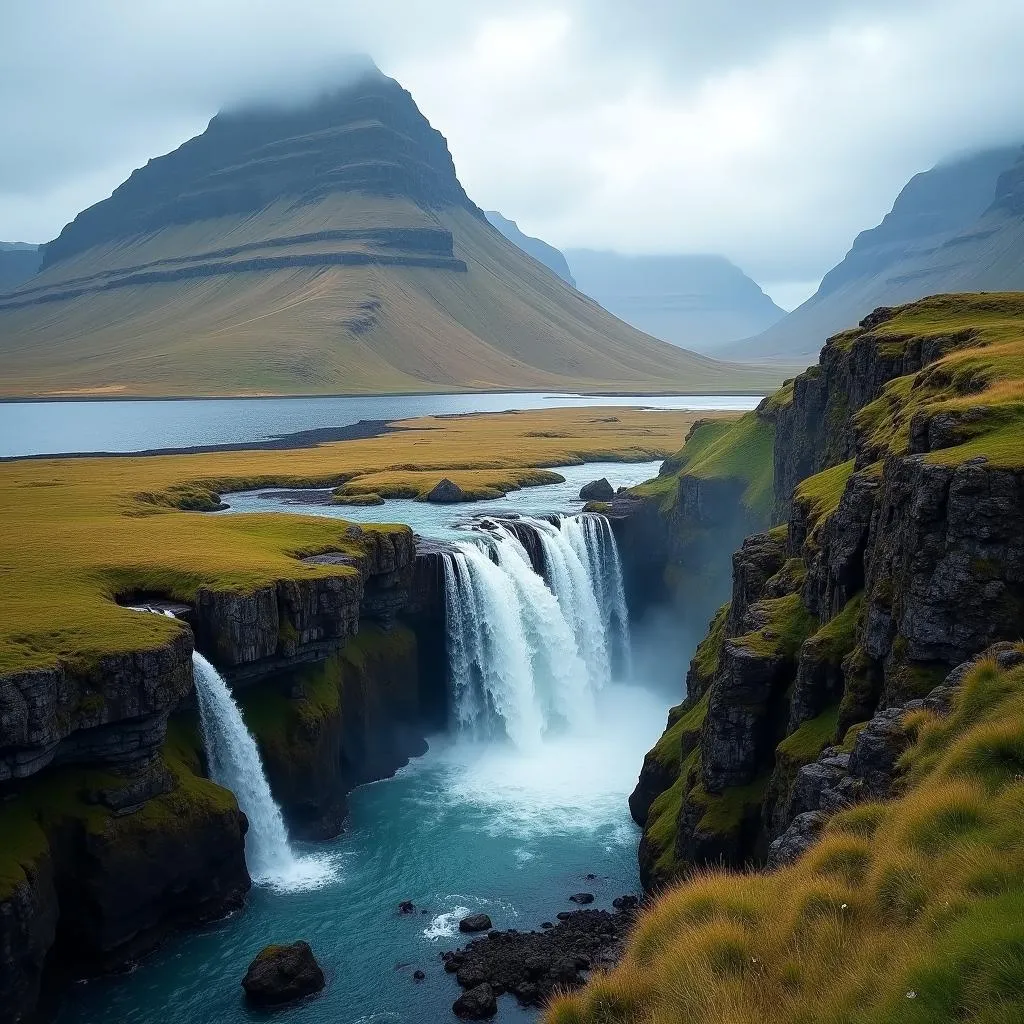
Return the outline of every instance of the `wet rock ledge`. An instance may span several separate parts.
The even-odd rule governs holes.
[[[523,1006],[543,1006],[556,991],[581,987],[594,969],[610,969],[619,959],[640,904],[637,896],[623,896],[614,900],[614,911],[586,909],[559,913],[557,923],[537,931],[521,932],[515,929],[493,931],[460,949],[442,954],[445,970],[455,974],[458,984],[466,991],[453,1006],[454,1013],[466,1019],[484,1019],[496,1013],[495,997],[506,993],[514,995]]]

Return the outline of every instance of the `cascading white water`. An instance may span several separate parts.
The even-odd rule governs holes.
[[[543,520],[522,520],[538,537],[545,563],[545,579],[534,571],[529,555],[513,531],[499,523],[475,541],[460,542],[444,559],[449,657],[455,726],[461,734],[482,738],[504,734],[519,748],[535,747],[550,729],[585,729],[593,724],[596,693],[611,681],[613,663],[627,665],[628,635],[620,565],[613,535],[604,517],[587,515],[582,521],[565,519],[557,526]]]
[[[255,882],[286,888],[308,888],[320,885],[333,874],[324,859],[315,857],[297,857],[291,849],[280,809],[274,800],[265,775],[257,746],[225,681],[213,665],[198,652],[192,652],[194,679],[205,751],[211,778],[234,794],[249,823],[246,844],[247,865]]]
[[[560,521],[560,529],[580,558],[589,565],[590,574],[597,597],[597,603],[603,614],[604,631],[614,674],[621,679],[629,679],[632,675],[631,643],[622,564],[615,538],[608,519],[600,514],[584,513],[573,517],[563,517]]]

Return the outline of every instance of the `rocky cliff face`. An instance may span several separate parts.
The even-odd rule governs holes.
[[[872,760],[863,748],[888,730],[893,709],[924,698],[952,669],[999,640],[1017,639],[1024,603],[1024,466],[1000,438],[1012,413],[988,384],[1003,366],[997,342],[985,333],[986,317],[1005,300],[979,298],[966,305],[946,298],[877,313],[824,348],[820,363],[775,396],[774,501],[779,528],[748,538],[733,557],[732,601],[722,608],[691,666],[687,697],[645,765],[633,811],[646,830],[640,856],[646,886],[653,888],[693,866],[759,862],[796,817],[821,809],[816,793],[827,779]],[[797,831],[809,836],[820,819],[800,817]]]
[[[248,592],[200,590],[192,607],[177,605],[177,615],[189,622],[161,649],[106,655],[78,664],[0,676],[0,993],[1,1024],[30,1019],[36,1009],[57,999],[63,980],[117,970],[149,951],[172,930],[219,917],[241,905],[250,884],[244,861],[245,820],[232,794],[203,777],[202,752],[192,706],[192,639],[241,691],[245,714],[261,746],[272,787],[293,827],[311,838],[336,834],[345,812],[345,793],[362,782],[384,776],[424,749],[423,733],[445,719],[443,589],[437,582],[438,552],[418,552],[411,530],[360,531],[359,554],[317,558],[344,558],[344,571],[324,578],[294,578]]]

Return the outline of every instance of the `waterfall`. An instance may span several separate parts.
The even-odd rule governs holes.
[[[574,517],[562,517],[560,527],[581,559],[588,561],[591,576],[596,590],[598,607],[602,610],[604,629],[614,674],[621,678],[630,678],[632,674],[631,641],[622,565],[616,541],[609,522],[604,515],[584,513]]]
[[[203,741],[211,778],[234,794],[249,823],[245,842],[247,864],[254,881],[282,888],[310,888],[322,884],[332,874],[325,860],[317,857],[298,857],[291,849],[280,809],[274,800],[263,769],[257,746],[225,681],[214,666],[198,652],[192,652],[193,668]]]
[[[533,748],[552,730],[585,730],[594,724],[596,695],[613,678],[613,667],[620,678],[628,671],[628,628],[620,562],[614,537],[605,517],[590,515],[561,519],[558,525],[542,520],[520,520],[536,532],[544,555],[545,577],[534,572],[529,555],[513,531],[496,521],[472,540],[459,542],[444,556],[443,567],[446,594],[447,632],[454,726],[459,733],[481,739],[505,736],[519,748]]]

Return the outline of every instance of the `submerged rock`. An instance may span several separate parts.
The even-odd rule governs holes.
[[[325,982],[324,975],[308,943],[301,940],[289,945],[273,945],[265,947],[251,963],[241,984],[249,1001],[257,1005],[266,1006],[282,1005],[316,993],[323,989]]]
[[[460,932],[467,933],[472,933],[490,930],[492,926],[491,920],[487,914],[476,914],[470,915],[460,920],[459,925]]]
[[[569,900],[580,905],[588,905],[594,902],[595,898],[593,894],[585,892],[580,892],[570,896]]]
[[[461,487],[448,478],[444,478],[426,495],[426,501],[434,503],[458,503],[468,501],[467,496]]]
[[[406,915],[414,913],[415,909],[415,906],[413,902],[409,900],[404,900],[399,903],[398,908],[400,914]]]
[[[615,494],[615,490],[606,478],[601,478],[584,485],[579,492],[579,499],[585,501],[597,501],[604,502],[611,501]]]

